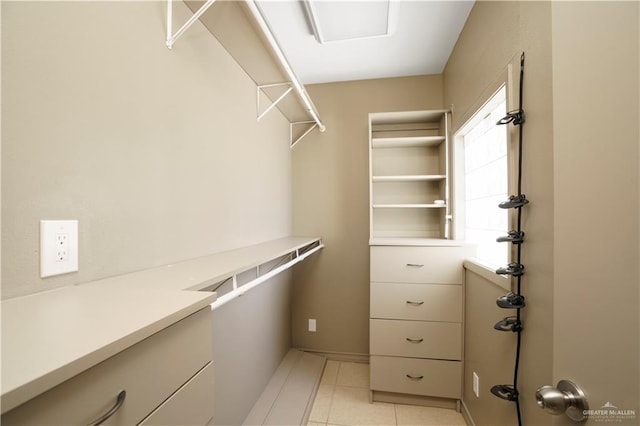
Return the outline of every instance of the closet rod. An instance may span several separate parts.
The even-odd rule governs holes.
[[[327,129],[321,121],[313,103],[289,64],[283,52],[277,42],[272,32],[257,5],[255,0],[245,0],[249,10],[262,30],[268,42],[289,78],[296,92],[304,104],[307,111],[315,122],[322,133]]]
[[[233,290],[228,293],[221,296],[214,302],[210,305],[212,310],[217,308],[236,298],[241,296],[246,292],[256,286],[266,281],[285,270],[290,268],[299,262],[305,259],[309,256],[324,248],[324,244],[319,240],[319,244],[315,247],[301,254],[299,249],[294,250],[290,254],[295,252],[296,256],[286,263],[277,267],[249,282],[239,287],[237,285],[237,274],[233,274]]]

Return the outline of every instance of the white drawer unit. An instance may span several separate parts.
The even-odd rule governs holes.
[[[460,246],[423,247],[419,246],[372,246],[370,263],[371,275],[371,281],[378,282],[430,283],[439,284],[462,284],[463,272],[461,261],[464,255],[464,247]]]
[[[381,112],[369,113],[370,246],[370,379],[373,398],[415,401],[415,395],[423,396],[424,403],[441,404],[446,399],[446,406],[461,398],[463,327],[464,276],[462,263],[466,254],[466,247],[451,238],[449,132],[450,112],[445,110]],[[413,395],[408,398],[387,393]]]
[[[371,376],[371,389],[406,394],[431,396],[455,399],[461,399],[462,367],[461,362],[426,359],[404,358],[380,356],[371,356],[370,362]]]
[[[462,353],[462,323],[386,320],[372,319],[370,323],[370,352],[380,355],[420,358],[427,358],[451,360],[460,360]]]
[[[433,321],[462,322],[462,310],[463,290],[461,285],[421,284],[415,284],[380,282],[371,282],[370,293],[370,318]]]
[[[164,329],[29,401],[2,415],[2,425],[90,425],[109,412],[114,411],[106,423],[112,425],[128,425],[139,424],[160,406],[168,406],[149,418],[145,424],[161,424],[163,418],[174,419],[177,412],[188,406],[189,410],[183,412],[186,422],[179,421],[180,424],[206,424],[213,415],[212,403],[195,405],[185,404],[184,399],[192,400],[212,398],[213,385],[212,370],[212,330],[211,309],[207,307]],[[117,404],[119,394],[125,398]]]
[[[465,251],[463,246],[452,244],[447,245],[425,246],[371,246],[370,318],[370,380],[374,401],[377,392],[392,393],[459,400],[461,396],[463,340],[463,262]]]

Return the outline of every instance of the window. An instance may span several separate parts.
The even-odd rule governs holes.
[[[507,233],[509,224],[508,210],[498,208],[498,204],[508,198],[507,126],[500,126],[495,123],[506,115],[506,90],[504,85],[471,119],[460,131],[456,137],[457,145],[456,167],[459,184],[457,193],[458,203],[462,204],[458,211],[464,219],[457,223],[462,230],[464,240],[476,246],[476,258],[482,263],[494,269],[508,264],[510,244],[496,243],[496,238]]]

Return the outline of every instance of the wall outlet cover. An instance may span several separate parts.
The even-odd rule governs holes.
[[[40,220],[40,276],[43,278],[78,271],[78,220]]]

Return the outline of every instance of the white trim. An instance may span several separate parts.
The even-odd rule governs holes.
[[[463,399],[460,399],[462,407],[461,414],[462,414],[465,421],[468,425],[469,426],[476,426],[475,422],[474,422],[470,412],[468,408]]]

